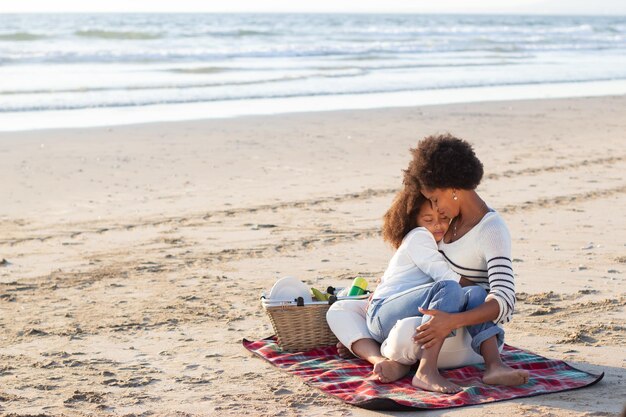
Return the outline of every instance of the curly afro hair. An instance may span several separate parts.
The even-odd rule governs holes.
[[[410,163],[408,169],[404,171],[404,180],[405,184],[412,181],[416,182],[416,187],[429,189],[450,188],[473,190],[479,185],[483,175],[483,165],[476,156],[472,147],[468,142],[448,134],[429,136],[421,140],[416,148],[410,150],[414,158]]]

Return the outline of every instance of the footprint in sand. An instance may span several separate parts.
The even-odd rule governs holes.
[[[94,392],[89,392],[75,391],[73,395],[69,398],[63,401],[65,405],[71,405],[75,403],[84,402],[100,404],[104,402],[104,398],[102,394]]]

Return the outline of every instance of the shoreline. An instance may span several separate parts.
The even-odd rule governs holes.
[[[331,95],[238,100],[211,102],[183,103],[129,107],[113,107],[27,112],[8,112],[0,113],[0,133],[37,130],[90,128],[124,126],[153,123],[197,121],[259,116],[277,116],[291,114],[336,111],[348,111],[432,106],[510,101],[542,100],[617,96],[626,95],[626,80],[602,80],[594,81],[501,85],[495,86],[402,91],[398,92]]]

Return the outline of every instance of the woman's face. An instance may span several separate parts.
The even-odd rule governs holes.
[[[436,189],[426,189],[422,190],[422,194],[428,199],[430,200],[433,206],[438,213],[451,219],[455,217],[460,213],[458,195],[455,201],[454,196],[458,194],[453,188],[438,188]]]
[[[418,214],[417,225],[421,227],[424,227],[431,232],[437,242],[438,242],[442,239],[449,227],[450,219],[434,210],[430,201],[425,201],[422,205]]]

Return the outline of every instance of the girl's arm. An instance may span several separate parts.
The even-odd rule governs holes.
[[[435,281],[446,280],[451,280],[459,282],[461,276],[452,270],[441,253],[439,252],[436,241],[430,232],[423,228],[419,228],[414,230],[409,238],[406,248],[408,255],[417,268],[430,277]]]

